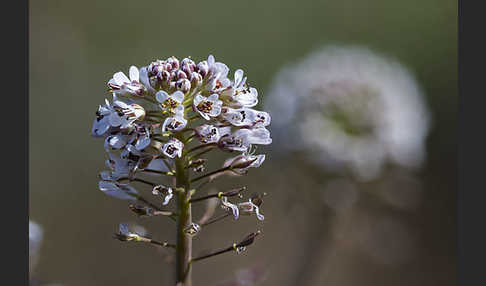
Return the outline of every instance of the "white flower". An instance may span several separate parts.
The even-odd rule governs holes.
[[[156,91],[152,86],[150,83],[150,80],[148,74],[148,67],[143,67],[139,69],[139,76],[140,82],[144,85],[148,92],[148,93],[152,94],[152,95],[156,93]]]
[[[239,210],[241,215],[250,215],[254,212],[256,215],[258,220],[264,220],[264,216],[260,213],[259,207],[251,200],[250,198],[248,202],[239,203],[238,206]]]
[[[137,198],[137,191],[131,186],[127,184],[123,184],[115,182],[109,181],[100,181],[98,185],[99,185],[99,189],[105,193],[106,194],[114,197],[119,199],[128,200],[136,200]]]
[[[153,159],[154,157],[151,153],[144,150],[139,149],[135,146],[129,143],[121,153],[121,158],[124,158],[135,164],[134,169],[133,167],[133,172],[137,171],[139,169],[143,169],[147,167]],[[138,147],[144,147],[142,146],[144,145],[140,146]]]
[[[170,131],[175,132],[182,130],[186,125],[187,124],[187,120],[183,117],[183,114],[178,114],[174,115],[176,116],[166,118],[162,126],[162,132]]]
[[[113,153],[109,152],[109,154],[108,152],[109,158],[106,162],[107,167],[111,168],[111,173],[110,177],[114,180],[115,180],[126,177],[128,178],[132,177],[134,168],[135,168],[136,164],[137,163],[126,158],[123,158],[118,156]]]
[[[231,134],[221,134],[222,136],[218,143],[219,147],[223,149],[237,151],[246,152],[250,148],[252,144],[267,145],[272,143],[272,139],[270,137],[270,132],[265,128],[257,128],[253,129],[239,129]],[[220,133],[222,129],[221,127]]]
[[[120,149],[126,146],[132,138],[134,136],[120,133],[117,134],[108,136],[105,139],[105,144],[104,146],[106,151],[108,152],[113,149]]]
[[[150,132],[148,128],[140,126],[135,130],[137,130],[136,135],[136,141],[134,146],[136,150],[143,150],[148,147],[151,143]]]
[[[330,47],[311,55],[298,64],[286,68],[277,75],[266,99],[266,107],[274,114],[279,114],[273,125],[281,150],[306,150],[310,159],[323,166],[335,171],[350,171],[360,179],[372,179],[377,177],[388,162],[407,167],[420,167],[425,155],[425,140],[429,127],[429,114],[424,101],[422,93],[414,77],[401,64],[391,59],[385,58],[361,47]]]
[[[182,150],[184,146],[182,142],[175,138],[171,138],[168,142],[163,145],[162,149],[162,153],[168,157],[171,158],[175,158],[176,156],[181,157],[182,155]]]
[[[118,72],[114,74],[112,79],[107,83],[112,89],[115,94],[125,95],[127,93],[140,96],[144,93],[145,89],[144,85],[140,83],[139,73],[139,69],[135,66],[131,66],[129,70],[129,78],[122,72]]]
[[[234,109],[227,107],[222,107],[221,117],[230,123],[235,126],[242,127],[265,127],[269,125],[271,120],[270,116],[267,112],[254,110],[249,108]]]
[[[108,100],[105,99],[105,105],[103,106],[100,105],[98,110],[96,113],[97,117],[94,121],[92,131],[93,136],[103,136],[112,128],[128,129],[133,127],[133,123],[138,120],[143,120],[145,114],[145,110],[140,105],[136,104],[128,104],[116,99],[114,96],[114,101],[111,105]]]
[[[235,73],[234,78],[234,82],[227,88],[223,90],[221,95],[221,99],[230,106],[235,107],[255,107],[258,103],[258,93],[256,89],[247,86],[246,81],[247,77],[243,77],[244,72],[239,68]]]
[[[162,204],[165,205],[167,205],[172,198],[173,196],[173,192],[172,188],[166,186],[160,185],[158,185],[154,187],[152,191],[152,194],[162,197],[164,201]]]
[[[215,117],[217,116],[221,113],[221,109],[223,102],[220,100],[218,100],[218,94],[213,94],[208,97],[202,96],[201,94],[197,94],[194,99],[193,102],[193,110],[199,114],[205,119],[209,121],[211,117]]]
[[[217,86],[223,83],[220,81],[226,81],[228,73],[229,73],[229,69],[225,64],[220,62],[216,62],[214,57],[213,55],[209,55],[207,60],[208,70],[208,75],[210,76],[211,80],[214,83],[209,83],[209,85],[213,85]],[[205,65],[204,63],[201,65]],[[219,84],[216,82],[220,82]]]
[[[218,142],[220,138],[219,129],[212,125],[205,124],[198,126],[194,129],[197,135],[202,143],[214,143]]]
[[[257,206],[250,198],[248,202],[239,203],[236,205],[228,201],[228,198],[223,196],[221,199],[222,207],[224,209],[228,211],[231,211],[235,220],[238,219],[240,214],[243,215],[250,215],[254,213],[256,214],[258,220],[264,220],[264,216],[260,213],[259,206]]]
[[[224,162],[223,167],[231,167],[231,172],[235,172],[233,173],[240,175],[246,174],[249,168],[257,168],[261,166],[265,159],[265,155],[263,154],[259,155],[245,154],[245,153],[232,158],[228,159]]]
[[[228,211],[231,210],[234,218],[235,220],[238,219],[239,215],[239,210],[237,205],[233,204],[232,203],[228,201],[228,198],[223,196],[221,199],[222,207],[224,209]]]
[[[183,113],[185,107],[181,104],[184,100],[184,93],[181,91],[176,91],[170,95],[166,92],[162,90],[156,93],[156,98],[158,102],[160,102],[165,109],[174,113]]]

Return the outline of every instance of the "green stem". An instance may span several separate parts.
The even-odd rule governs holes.
[[[194,147],[188,150],[187,153],[188,154],[192,153],[193,152],[202,148],[209,147],[213,148],[214,147],[218,144],[215,143],[205,143],[207,144],[202,144]]]
[[[180,157],[175,160],[176,170],[176,187],[183,190],[178,193],[178,211],[179,215],[177,225],[176,265],[176,284],[180,283],[184,286],[192,286],[192,281],[191,276],[192,276],[190,263],[192,256],[192,237],[184,231],[190,226],[192,219],[190,199],[191,198],[189,173],[185,168],[185,164],[186,160],[185,156]]]

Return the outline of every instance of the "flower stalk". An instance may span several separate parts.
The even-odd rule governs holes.
[[[191,196],[190,187],[190,181],[187,170],[185,170],[185,157],[183,156],[180,158],[175,160],[176,168],[176,187],[184,189],[178,195],[177,200],[179,216],[177,222],[177,234],[176,257],[176,275],[177,283],[181,283],[185,286],[192,286],[192,278],[191,280],[192,273],[190,265],[190,261],[192,256],[192,237],[184,231],[190,226],[192,220],[191,205],[190,200]]]

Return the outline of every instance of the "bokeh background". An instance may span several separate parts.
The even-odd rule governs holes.
[[[368,1],[255,0],[239,1],[112,1],[30,1],[30,61],[29,192],[30,218],[43,227],[43,239],[34,273],[38,281],[66,285],[170,285],[173,268],[168,253],[149,246],[121,243],[111,238],[119,222],[131,222],[143,225],[156,237],[172,239],[174,224],[161,218],[146,220],[137,218],[128,211],[126,202],[113,199],[97,191],[98,172],[104,169],[103,142],[89,136],[96,108],[108,96],[106,82],[117,71],[127,71],[130,65],[142,66],[158,58],[191,56],[194,60],[204,60],[210,53],[233,69],[242,68],[258,91],[262,102],[275,74],[283,67],[326,45],[361,45],[396,59],[408,67],[422,87],[431,116],[431,127],[426,145],[427,155],[425,165],[412,179],[393,169],[378,181],[360,186],[359,202],[351,215],[335,212],[324,203],[322,192],[329,176],[299,155],[273,152],[272,145],[260,149],[268,154],[265,164],[242,178],[216,181],[220,189],[243,184],[254,190],[268,192],[264,205],[265,221],[256,223],[254,217],[213,225],[195,238],[195,252],[224,246],[257,229],[264,231],[262,236],[244,255],[226,254],[199,264],[194,268],[194,285],[217,285],[240,276],[240,284],[248,271],[263,275],[260,285],[456,285],[456,198],[457,60],[457,2],[452,0]],[[398,197],[398,204],[384,204],[372,190],[398,188],[413,190]],[[400,200],[409,200],[412,193],[413,207],[403,208]],[[360,232],[373,234],[361,239]]]

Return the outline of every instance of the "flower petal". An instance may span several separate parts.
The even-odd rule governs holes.
[[[129,70],[129,76],[131,81],[135,81],[139,82],[139,69],[137,67],[132,65]]]

